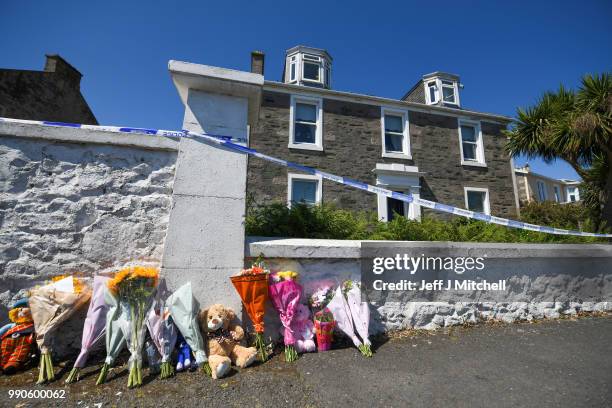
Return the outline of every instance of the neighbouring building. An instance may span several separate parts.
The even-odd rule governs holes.
[[[502,133],[511,119],[504,116],[465,109],[460,102],[461,82],[457,75],[437,71],[424,76],[400,100],[333,90],[332,56],[323,49],[298,46],[287,50],[281,82],[265,80],[258,124],[250,130],[250,146],[264,153],[339,175],[443,203],[503,217],[517,217],[518,206],[512,161],[503,149],[507,139]],[[317,203],[333,203],[341,208],[377,211],[380,219],[389,221],[395,214],[420,219],[422,208],[382,196],[376,196],[309,175],[286,169],[255,158],[249,158],[247,191],[259,204],[274,201]],[[253,72],[264,74],[264,54],[254,51],[251,66]]]
[[[59,55],[46,55],[46,63],[43,71],[0,69],[0,117],[7,117],[19,119],[51,121],[97,125],[97,121],[81,92],[80,85],[82,74]]]
[[[520,203],[523,204],[534,201],[538,202],[551,201],[559,203],[567,203],[580,201],[580,181],[565,179],[556,179],[548,177],[532,172],[529,165],[526,163],[525,167],[515,168],[517,188]]]

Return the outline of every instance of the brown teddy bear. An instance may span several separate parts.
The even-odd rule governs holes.
[[[219,304],[214,304],[205,310],[201,310],[198,316],[200,327],[208,346],[208,359],[212,373],[212,377],[216,379],[225,376],[229,370],[232,363],[241,368],[246,367],[253,363],[256,357],[257,351],[255,347],[244,347],[240,345],[240,341],[244,338],[244,331],[241,326],[236,323],[236,315],[234,311]]]

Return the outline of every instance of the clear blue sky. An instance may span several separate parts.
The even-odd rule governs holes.
[[[490,1],[390,2],[385,1],[341,2],[187,1],[124,0],[120,1],[42,1],[0,0],[0,67],[20,69],[42,69],[45,53],[59,53],[83,73],[82,91],[101,124],[180,129],[183,109],[167,70],[167,60],[174,59],[249,71],[250,51],[258,48],[266,53],[266,79],[280,80],[284,50],[298,44],[325,48],[334,56],[333,87],[338,89],[399,99],[424,73],[441,70],[459,74],[465,86],[461,96],[463,107],[513,116],[517,107],[532,104],[544,90],[557,88],[560,83],[576,87],[582,74],[612,70],[612,0],[494,2]],[[549,166],[536,159],[530,162],[535,171],[554,177],[576,177],[568,164],[558,162]]]

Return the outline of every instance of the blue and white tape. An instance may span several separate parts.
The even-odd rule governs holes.
[[[237,152],[248,154],[273,163],[313,175],[317,175],[324,179],[372,193],[379,194],[402,201],[438,211],[508,227],[550,234],[590,237],[612,238],[612,234],[594,233],[561,229],[531,224],[509,219],[501,218],[415,197],[411,194],[403,194],[348,178],[324,172],[313,168],[263,154],[246,146],[246,140],[222,135],[217,135],[187,131],[174,131],[154,129],[106,126],[85,125],[57,122],[23,120],[4,118],[0,118],[0,122],[32,124],[99,130],[110,132],[143,134],[152,136],[179,137],[187,137],[201,139]]]

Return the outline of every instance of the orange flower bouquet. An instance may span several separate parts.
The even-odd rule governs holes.
[[[260,262],[247,269],[242,270],[238,276],[234,276],[230,278],[235,288],[240,296],[245,309],[253,324],[255,332],[255,345],[259,352],[261,362],[266,361],[268,357],[265,342],[263,337],[264,329],[264,318],[265,304],[268,297],[268,277],[269,271],[264,268],[263,263]]]
[[[38,382],[41,384],[55,379],[51,353],[52,334],[57,330],[60,325],[73,315],[75,311],[89,300],[91,293],[89,286],[73,276],[57,276],[48,284],[32,289],[30,293],[29,304],[35,329],[37,343],[41,351]]]
[[[122,269],[108,283],[109,292],[117,298],[120,308],[120,315],[118,319],[118,324],[126,340],[130,352],[128,386],[130,388],[142,385],[142,352],[146,328],[146,316],[152,302],[160,275],[156,267],[135,266]]]

